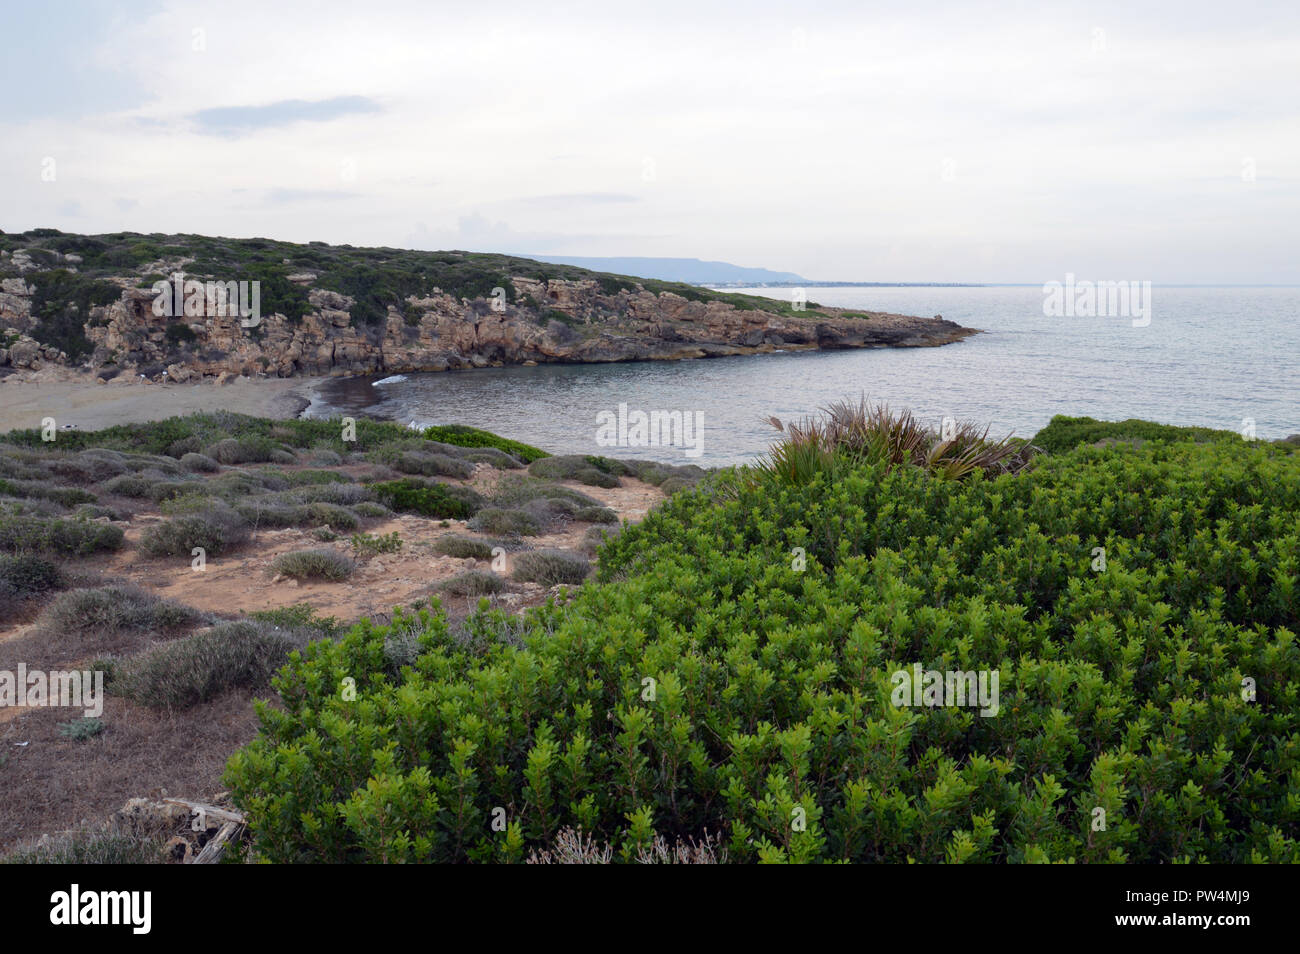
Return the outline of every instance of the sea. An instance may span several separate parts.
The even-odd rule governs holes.
[[[789,352],[682,361],[516,367],[326,379],[304,416],[367,415],[387,418],[415,427],[454,423],[478,427],[558,453],[603,454],[713,467],[752,462],[779,436],[768,419],[797,420],[813,416],[831,402],[866,400],[910,411],[938,428],[946,418],[988,425],[990,437],[1031,437],[1057,414],[1119,421],[1130,418],[1224,429],[1267,440],[1300,433],[1300,288],[1296,287],[1156,286],[1149,289],[1149,311],[1141,315],[1063,315],[1042,286],[978,286],[805,287],[808,302],[848,308],[947,318],[982,333],[942,347]],[[786,288],[726,289],[788,300],[796,293]]]

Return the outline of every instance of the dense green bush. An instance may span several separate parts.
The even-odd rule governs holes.
[[[831,485],[818,475],[805,485],[717,476],[701,492],[678,495],[602,547],[600,585],[583,587],[567,606],[538,609],[514,642],[467,648],[436,613],[359,626],[337,641],[311,646],[277,681],[284,709],[261,708],[262,735],[230,761],[227,779],[250,819],[258,854],[275,861],[518,859],[575,826],[631,857],[657,834],[671,840],[721,832],[731,861],[1300,861],[1300,806],[1300,459],[1244,444],[1164,443],[1044,456],[1026,473],[948,481],[915,467],[863,463]],[[974,708],[895,706],[891,676],[917,663],[927,669],[998,672],[998,715],[982,718]],[[418,634],[419,654],[398,673],[384,661],[384,642],[396,631]],[[489,826],[498,805],[510,820],[503,834]],[[346,677],[356,680],[355,701],[338,690]]]
[[[1072,417],[1056,414],[1049,424],[1035,435],[1031,443],[1051,453],[1065,452],[1083,444],[1093,444],[1104,441],[1142,442],[1151,441],[1183,441],[1240,443],[1244,439],[1237,432],[1195,427],[1179,427],[1135,419],[1118,422],[1106,422],[1087,417]]]
[[[373,484],[370,488],[384,505],[397,512],[407,512],[435,518],[468,519],[481,507],[481,497],[470,488],[421,480],[417,478],[404,478],[399,480]]]
[[[463,425],[446,425],[426,428],[422,433],[426,439],[464,447],[481,448],[495,448],[525,463],[529,463],[548,456],[546,452],[526,444],[501,437],[490,432]]]

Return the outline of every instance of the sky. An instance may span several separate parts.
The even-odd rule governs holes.
[[[6,2],[6,45],[0,66],[0,230],[51,227],[71,232],[172,232],[429,249],[449,248],[545,255],[694,257],[796,272],[814,280],[1020,282],[1078,279],[1300,284],[1300,3],[1115,3],[851,2],[743,3],[385,2]]]

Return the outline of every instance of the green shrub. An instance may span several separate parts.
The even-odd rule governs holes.
[[[587,560],[580,556],[562,550],[539,550],[522,553],[515,557],[511,578],[523,582],[536,582],[546,586],[562,584],[580,584],[589,575],[591,568]]]
[[[208,558],[218,555],[240,545],[247,540],[249,533],[248,524],[237,511],[224,508],[214,508],[207,511],[179,516],[148,527],[140,534],[139,549],[150,557],[172,556],[191,557],[194,548],[202,548]]]
[[[1235,444],[1243,442],[1241,435],[1233,431],[1194,427],[1180,427],[1133,419],[1117,422],[1106,422],[1087,417],[1072,417],[1056,414],[1048,424],[1033,437],[1031,443],[1050,453],[1063,453],[1085,444],[1094,444],[1105,440],[1121,442],[1177,441],[1210,442]]]
[[[528,466],[528,473],[536,477],[555,480],[560,479],[576,480],[587,485],[609,488],[619,486],[619,478],[612,473],[593,465],[589,458],[579,455],[566,455],[539,459]]]
[[[486,463],[498,469],[519,469],[525,466],[522,461],[509,454],[494,448],[482,448],[480,449],[462,451],[461,458],[472,463]]]
[[[402,549],[403,543],[397,531],[382,535],[375,535],[363,532],[351,535],[351,544],[354,551],[358,556],[371,556],[383,553],[396,553]]]
[[[286,504],[264,499],[255,499],[250,501],[236,504],[233,510],[252,528],[281,528],[301,526],[310,522],[311,518],[306,507]]]
[[[619,520],[618,514],[612,509],[605,507],[584,507],[576,510],[573,515],[576,520],[584,522],[611,524],[617,524]]]
[[[352,484],[354,480],[349,475],[330,470],[312,469],[305,469],[296,471],[276,471],[275,476],[282,479],[289,485],[295,487],[336,483]]]
[[[568,500],[577,508],[589,506],[596,507],[603,506],[601,502],[592,497],[577,490],[559,484],[525,475],[512,474],[503,476],[498,482],[492,496],[492,503],[496,506],[504,508],[516,507],[533,500]]]
[[[222,507],[223,501],[205,493],[205,487],[201,484],[192,485],[191,492],[168,497],[160,502],[159,507],[162,514],[166,516],[177,516],[203,512]]]
[[[63,574],[57,565],[39,557],[29,554],[0,555],[0,584],[8,587],[10,593],[19,598],[23,598],[48,592],[60,588],[63,584]]]
[[[283,554],[275,558],[271,564],[271,572],[301,580],[323,579],[336,582],[348,578],[355,571],[355,563],[345,555],[332,550],[316,549]]]
[[[282,495],[284,499],[302,503],[326,503],[338,506],[349,506],[367,499],[372,495],[372,491],[364,486],[348,483],[317,483],[298,487]]]
[[[173,441],[166,446],[165,451],[167,455],[180,461],[184,466],[184,457],[190,454],[205,456],[198,453],[203,449],[203,443],[197,435],[191,435]],[[201,468],[188,468],[192,469],[203,469]]]
[[[137,475],[122,475],[113,478],[104,483],[102,487],[103,491],[113,495],[132,498],[147,498],[153,482]]]
[[[66,723],[59,723],[57,727],[61,736],[77,741],[83,741],[101,733],[105,726],[101,719],[94,717],[82,717]]]
[[[659,486],[663,493],[670,496],[680,491],[689,489],[694,486],[696,482],[680,477],[670,477],[662,481]]]
[[[444,454],[407,452],[399,456],[392,464],[395,469],[403,473],[430,476],[444,476],[463,479],[471,476],[473,472],[473,465],[467,461],[451,457]]]
[[[473,530],[498,535],[536,535],[541,532],[537,519],[524,510],[489,507],[481,510],[469,522],[468,526]]]
[[[382,504],[375,501],[361,501],[352,506],[352,510],[359,516],[365,518],[385,518],[391,516],[392,512]]]
[[[373,484],[370,488],[388,508],[397,512],[407,512],[435,518],[465,519],[473,515],[481,506],[482,498],[469,488],[423,481],[416,478],[404,478],[399,480]]]
[[[327,526],[333,531],[348,531],[355,530],[359,525],[359,520],[353,512],[341,506],[324,502],[315,502],[307,505],[303,508],[308,521],[314,524]]]
[[[39,617],[38,627],[50,636],[60,638],[69,636],[79,638],[94,634],[108,634],[129,631],[174,632],[199,622],[203,618],[200,612],[182,604],[162,599],[131,585],[109,585],[104,587],[75,589],[57,595]]]
[[[434,551],[440,554],[460,559],[480,559],[485,560],[491,558],[493,546],[488,541],[462,536],[451,535],[440,538],[434,541],[433,546]]]
[[[110,692],[151,708],[171,711],[192,707],[234,688],[260,689],[268,685],[272,674],[282,665],[292,651],[304,645],[308,636],[299,630],[283,631],[268,623],[240,621],[220,625],[158,646],[120,663],[108,687]]]
[[[475,570],[468,570],[439,583],[437,588],[452,595],[463,596],[480,596],[500,593],[506,589],[506,582],[494,572]]]
[[[604,527],[596,526],[588,529],[583,536],[580,546],[579,551],[590,557],[594,557],[605,542],[614,538],[621,532],[621,526],[609,530]]]
[[[526,444],[504,438],[486,431],[463,425],[447,425],[426,428],[422,433],[426,439],[464,447],[477,448],[495,448],[517,459],[526,463],[548,456],[546,452]]]
[[[276,448],[274,442],[268,437],[250,437],[240,438],[226,438],[215,443],[206,449],[206,455],[224,465],[270,461],[272,453]]]
[[[182,467],[192,472],[203,472],[208,473],[220,471],[220,464],[212,458],[200,453],[190,452],[182,455],[179,460]]]
[[[87,556],[95,553],[120,549],[124,540],[124,530],[107,524],[78,519],[48,519],[26,516],[0,516],[0,552],[19,553],[49,552],[69,556]]]
[[[314,463],[321,466],[340,466],[343,462],[341,456],[337,453],[327,448],[316,448],[311,451],[310,459]]]
[[[149,487],[147,497],[157,503],[161,503],[170,499],[184,495],[190,495],[206,493],[208,489],[202,481],[193,480],[191,481],[161,481],[154,483]]]
[[[97,499],[96,495],[84,489],[72,487],[63,487],[46,483],[41,483],[0,479],[0,495],[4,495],[25,498],[49,500],[63,507],[73,507],[83,503],[94,503]]]
[[[1300,458],[1253,444],[1152,442],[1140,448],[1091,448],[1043,457],[1022,473],[944,480],[919,467],[867,461],[798,485],[752,473],[724,474],[696,493],[676,495],[601,548],[600,585],[582,587],[567,604],[531,611],[511,643],[472,649],[435,613],[361,626],[292,660],[277,684],[285,709],[264,714],[260,737],[231,760],[226,774],[236,803],[251,814],[257,856],[273,861],[518,860],[577,826],[625,860],[659,836],[671,841],[721,834],[731,862],[1300,862],[1294,791],[1300,769]],[[897,705],[895,677],[913,668],[999,674],[998,714],[981,717],[976,707]],[[398,631],[419,642],[414,663],[394,673],[383,648]],[[489,830],[494,806],[507,806],[507,838]],[[344,673],[356,679],[357,700],[343,701],[336,689]],[[1096,807],[1106,810],[1106,830],[1092,830]]]
[[[89,484],[103,481],[125,472],[125,465],[111,453],[90,451],[81,453],[73,457],[56,457],[45,462],[50,472],[62,480],[76,483]]]
[[[287,631],[300,631],[324,637],[332,636],[339,631],[339,621],[333,617],[319,617],[311,605],[304,603],[291,606],[253,612],[249,614],[249,619],[269,624],[276,628]]]

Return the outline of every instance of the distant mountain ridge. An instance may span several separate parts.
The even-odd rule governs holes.
[[[697,284],[790,283],[807,283],[806,279],[796,273],[775,271],[763,268],[739,266],[729,263],[688,258],[628,257],[585,257],[528,255],[533,259],[548,263],[575,266],[598,271],[641,278]]]

